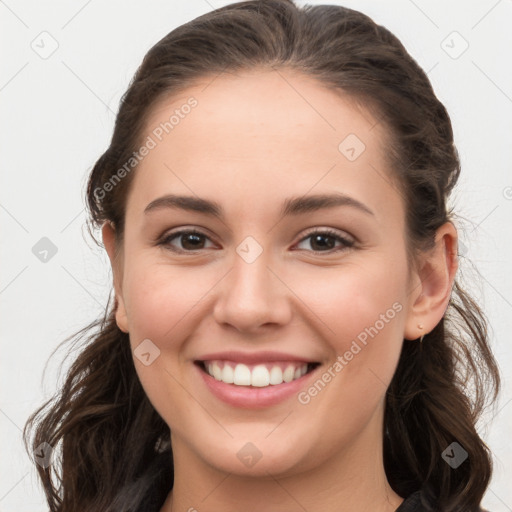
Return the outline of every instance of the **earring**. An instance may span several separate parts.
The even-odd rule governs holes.
[[[421,330],[423,330],[424,327],[423,324],[418,324],[418,328]],[[421,335],[420,339],[420,343],[424,342],[423,341],[424,335]]]

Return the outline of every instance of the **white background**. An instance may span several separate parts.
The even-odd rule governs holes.
[[[0,471],[0,512],[46,511],[43,493],[21,442],[21,430],[29,414],[55,391],[58,365],[65,354],[57,352],[42,381],[43,368],[51,353],[61,341],[103,313],[111,281],[107,257],[92,243],[85,229],[84,194],[85,180],[94,162],[108,146],[119,100],[147,50],[174,27],[229,2],[208,0],[139,2],[115,0],[103,3],[97,0],[48,2],[0,0],[0,69],[1,169],[0,208],[2,263],[0,277],[1,322]],[[403,0],[347,0],[342,4],[362,11],[395,33],[428,74],[436,92],[451,116],[464,171],[452,201],[463,221],[461,237],[467,249],[464,260],[471,260],[479,270],[467,274],[492,326],[492,345],[503,372],[504,384],[493,422],[490,413],[478,427],[493,453],[496,471],[482,504],[492,512],[512,511],[512,488],[509,483],[512,466],[512,386],[511,382],[512,250],[510,222],[512,218],[512,60],[512,0],[451,1]],[[59,252],[45,264],[32,253],[32,248],[42,237],[49,237]],[[45,49],[51,48],[51,37],[59,46],[46,60],[31,48],[45,37]],[[462,49],[465,39],[470,47],[456,59],[452,57]]]

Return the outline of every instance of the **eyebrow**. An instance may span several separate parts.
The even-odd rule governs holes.
[[[364,204],[357,200],[349,196],[342,193],[335,193],[333,194],[321,194],[288,198],[283,203],[280,214],[282,216],[297,215],[339,206],[349,206],[357,209],[369,215],[375,215],[373,211]],[[176,208],[210,215],[218,218],[222,220],[224,216],[223,208],[219,203],[194,196],[184,196],[169,194],[156,199],[149,203],[144,210],[145,214],[158,210],[166,208]]]

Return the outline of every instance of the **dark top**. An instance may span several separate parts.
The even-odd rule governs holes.
[[[173,471],[172,464],[169,464],[169,455],[159,457],[154,461],[155,465],[158,469],[158,475],[154,480],[140,505],[135,512],[159,512],[165,501],[172,487],[173,475]],[[426,497],[422,490],[417,490],[409,495],[394,512],[427,512],[430,508]],[[490,512],[482,508],[480,512]]]
[[[418,490],[407,497],[396,510],[395,512],[419,512],[425,510],[421,505],[421,491]]]

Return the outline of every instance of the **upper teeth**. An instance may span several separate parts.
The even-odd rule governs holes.
[[[274,363],[258,364],[251,367],[241,363],[236,363],[225,361],[205,361],[205,366],[209,374],[216,379],[225,383],[246,386],[265,387],[271,385],[276,385],[294,380],[299,378],[307,372],[308,363]]]

